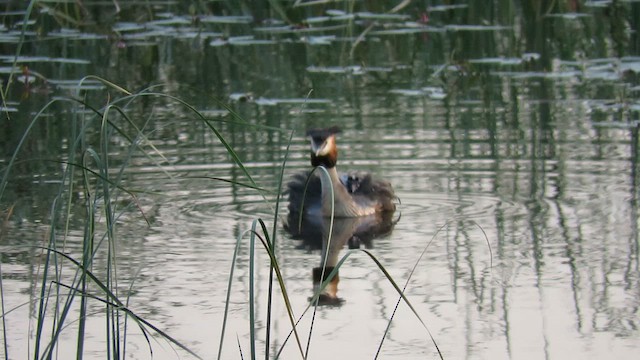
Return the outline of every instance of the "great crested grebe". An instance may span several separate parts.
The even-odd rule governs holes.
[[[305,194],[305,184],[309,175],[307,172],[296,174],[288,186],[290,212],[298,213],[304,208],[305,213],[313,213],[320,212],[323,216],[328,217],[332,215],[332,208],[334,217],[357,217],[370,215],[378,213],[394,211],[396,198],[390,182],[374,179],[368,172],[356,171],[340,175],[336,168],[338,153],[336,142],[336,135],[340,130],[336,127],[309,130],[306,135],[311,138],[311,164],[315,167],[321,166],[325,168],[329,176],[322,171],[316,170],[311,175]],[[334,203],[331,195],[332,188]]]

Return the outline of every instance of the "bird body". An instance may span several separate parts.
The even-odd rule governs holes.
[[[336,140],[336,134],[340,131],[335,127],[330,128],[309,130],[307,134],[311,139],[311,164],[315,167],[323,167],[327,172],[317,169],[304,173],[296,174],[288,184],[289,202],[289,211],[294,212],[299,212],[303,210],[308,213],[318,213],[325,217],[355,217],[366,216],[381,212],[394,211],[396,198],[391,184],[386,181],[374,179],[371,174],[361,171],[354,171],[343,174],[338,173],[336,166],[338,155]]]

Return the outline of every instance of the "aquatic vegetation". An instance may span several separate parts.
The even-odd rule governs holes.
[[[70,98],[53,100],[36,115],[21,140],[23,144],[31,135],[29,130],[43,121],[42,114],[58,102],[69,102],[71,106],[90,111],[78,111],[77,136],[69,146],[67,160],[58,160],[64,167],[59,183],[58,193],[51,208],[49,238],[41,248],[42,256],[40,293],[35,307],[36,311],[35,336],[32,352],[43,357],[51,357],[56,351],[61,335],[72,324],[77,330],[77,355],[82,356],[86,335],[86,322],[96,317],[102,317],[107,328],[106,341],[109,357],[124,358],[127,352],[127,340],[134,325],[147,340],[149,353],[153,355],[152,332],[177,347],[199,358],[187,345],[144,318],[128,305],[136,286],[137,279],[124,280],[119,278],[118,269],[123,265],[117,251],[118,243],[127,239],[117,233],[119,219],[134,208],[148,224],[149,218],[139,200],[146,192],[129,188],[123,176],[134,153],[141,152],[155,162],[162,172],[161,154],[151,148],[147,150],[145,126],[138,127],[125,109],[131,104],[149,97],[169,100],[185,108],[213,132],[245,175],[248,184],[234,183],[252,188],[263,196],[273,207],[272,229],[268,229],[264,219],[256,219],[251,228],[240,234],[237,240],[230,272],[227,300],[233,289],[233,274],[239,249],[246,243],[248,234],[250,252],[249,267],[257,266],[254,256],[257,240],[269,257],[273,283],[278,289],[286,306],[295,340],[301,357],[306,357],[307,353],[296,325],[306,315],[339,268],[353,253],[347,253],[333,267],[307,307],[298,316],[291,306],[280,264],[276,254],[275,239],[279,225],[280,192],[276,191],[275,203],[267,199],[268,191],[257,185],[232,147],[212,122],[183,100],[159,93],[149,92],[131,93],[123,88],[99,78],[90,78],[86,83],[97,83],[124,95],[110,100],[109,105],[94,109],[90,104]],[[85,209],[82,247],[77,254],[66,248],[64,239],[70,236],[69,220],[79,214],[72,213],[71,204],[79,201]],[[128,155],[118,160],[119,165],[114,168],[109,149],[111,140],[109,134],[114,132],[127,140],[129,148]],[[249,281],[249,322],[251,326],[251,358],[258,354],[256,335],[253,283],[253,269]],[[381,262],[370,251],[360,250],[368,256],[396,289],[400,298],[409,306],[428,332],[428,328]],[[12,171],[23,150],[19,144],[7,166],[3,169],[0,187],[0,201],[5,199],[5,191],[12,178]],[[239,125],[257,129],[262,128],[247,124],[228,108],[228,113]],[[276,189],[281,189],[287,157],[285,153]],[[219,355],[221,359],[225,333],[226,319],[222,326]],[[275,286],[267,293],[269,307],[275,300]],[[76,91],[88,91],[81,80]],[[136,130],[129,134],[123,130],[126,124]],[[123,197],[130,199],[124,209],[120,205]],[[103,311],[95,313],[96,304],[103,304]],[[73,193],[80,193],[80,199],[74,200]],[[98,142],[92,140],[92,134],[98,134]],[[268,322],[265,329],[269,338],[270,326]],[[3,314],[7,314],[15,309],[4,309]]]

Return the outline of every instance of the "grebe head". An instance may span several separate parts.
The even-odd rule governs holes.
[[[307,136],[311,137],[311,163],[313,167],[322,165],[327,168],[331,168],[336,166],[338,154],[336,142],[336,134],[340,132],[339,128],[334,126],[334,127],[323,129],[312,129],[307,132]]]

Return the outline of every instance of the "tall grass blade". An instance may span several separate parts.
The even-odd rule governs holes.
[[[0,262],[0,309],[2,317],[2,321],[1,326],[2,326],[3,342],[3,347],[6,360],[9,360],[8,341],[6,327],[5,309],[4,294],[4,290],[2,278],[3,278],[2,267],[2,262]]]
[[[280,287],[287,312],[300,353],[300,355],[304,358],[304,353],[298,332],[296,326],[295,316],[290,302],[290,298],[286,289],[283,276],[275,254],[272,250],[268,241],[259,234],[256,234],[257,238],[261,241],[263,247],[267,252],[274,267],[273,267]],[[257,220],[262,223],[263,230],[266,227],[260,218]]]
[[[282,195],[284,172],[288,158],[290,148],[295,131],[291,131],[289,137],[282,164],[280,168],[280,173],[278,178],[276,204],[275,202],[274,222],[272,232],[271,247],[274,253],[276,252],[276,239],[278,227],[279,211]],[[271,333],[271,321],[273,289],[274,264],[270,262],[269,269],[269,279],[267,305],[267,313],[266,326],[265,343],[270,345]],[[270,356],[270,352],[268,348],[265,352],[265,360],[268,360]]]
[[[256,330],[255,311],[255,288],[254,290],[255,283],[254,279],[255,275],[255,243],[257,220],[253,220],[250,235],[249,260],[249,311],[250,333],[250,348],[251,350],[250,355],[252,360],[256,360],[256,351],[255,346],[256,338],[255,334]]]
[[[86,218],[88,220],[85,226],[84,238],[82,245],[83,249],[82,254],[82,269],[83,273],[81,277],[80,289],[81,299],[79,320],[76,355],[79,360],[83,357],[83,353],[87,313],[87,299],[85,295],[87,291],[86,272],[91,269],[92,257],[94,250],[95,218],[94,211],[96,203],[92,203],[92,196],[90,190],[89,176],[86,171],[82,171],[85,193],[87,215]],[[85,153],[83,159],[85,169],[86,167],[87,155],[93,157],[96,162],[100,165],[100,159],[97,153],[89,149]],[[94,198],[93,202],[97,201]]]
[[[213,126],[209,120],[205,117],[196,109],[185,101],[179,98],[170,95],[162,94],[158,94],[174,100],[178,102],[187,108],[195,114],[200,120],[204,122],[207,127],[213,132],[225,148],[227,152],[238,166],[254,188],[259,188],[237,154],[231,146],[217,129],[217,128]],[[226,110],[229,110],[228,106]]]
[[[43,249],[44,264],[42,266],[43,272],[40,287],[40,294],[37,309],[37,314],[35,338],[34,359],[37,360],[40,354],[40,350],[44,328],[48,296],[46,297],[47,292],[50,263],[52,259],[52,252],[47,249],[54,249],[56,245],[55,236],[55,232],[49,231],[48,246]],[[51,216],[52,224],[54,224],[56,219],[58,198],[57,196],[52,202],[51,211]],[[63,311],[60,315],[58,312],[57,300],[56,302],[56,316],[52,325],[55,328],[56,321],[60,318],[62,318],[67,314]],[[53,256],[54,264],[56,261],[55,255]]]
[[[121,358],[126,359],[127,342],[127,338],[128,322],[129,316],[125,315],[124,320],[123,326],[124,332],[122,340],[122,354]],[[131,278],[133,279],[129,285],[128,292],[126,300],[125,305],[128,309],[129,305],[130,296],[133,292],[133,287],[135,280],[138,276],[142,268],[139,268],[136,274]]]
[[[228,317],[232,284],[234,276],[234,271],[241,242],[243,236],[242,234],[237,237],[235,246],[232,258],[231,266],[229,274],[229,278],[225,302],[225,307],[223,315],[222,329],[221,333],[217,359],[219,360],[222,359],[222,352]]]
[[[317,169],[319,168],[322,173],[322,176],[325,176],[327,180],[332,186],[329,186],[330,190],[331,206],[331,212],[330,216],[329,229],[327,234],[326,245],[326,252],[323,257],[324,261],[323,261],[320,279],[323,281],[325,274],[326,268],[327,254],[329,250],[332,238],[335,215],[335,196],[333,188],[332,180],[329,174],[327,169],[323,166],[319,166],[315,168]],[[307,345],[305,353],[305,357],[308,357],[317,311],[317,307],[319,300],[319,295],[315,300],[315,304],[312,315],[310,328],[308,336]],[[326,241],[323,239],[323,243]]]
[[[133,146],[137,146],[137,142],[128,137],[109,117],[110,111],[115,110],[122,115],[125,120],[135,127],[134,123],[120,107],[108,105],[103,113],[90,107],[85,101],[71,98],[56,98],[45,105],[34,117],[27,127],[2,175],[0,186],[0,200],[3,196],[12,169],[23,145],[36,123],[55,101],[71,101],[82,105],[102,118],[100,126],[101,140],[101,157],[94,152],[85,152],[84,164],[74,164],[73,159],[77,146],[84,143],[84,135],[92,121],[83,122],[79,136],[75,136],[69,149],[69,160],[65,163],[73,165],[65,168],[62,184],[68,179],[69,188],[73,186],[73,169],[80,167],[85,181],[85,190],[89,190],[88,179],[92,174],[97,180],[97,184],[104,199],[107,227],[106,236],[109,244],[106,282],[118,298],[115,237],[113,232],[115,224],[114,219],[115,213],[111,207],[111,189],[118,189],[131,195],[140,210],[136,195],[119,184],[124,169],[124,165],[116,181],[109,179],[108,168],[108,139],[112,129],[130,141]],[[38,306],[34,357],[51,356],[76,294],[86,293],[86,275],[81,275],[74,280],[74,291],[69,293],[65,301],[59,302],[63,298],[57,290],[58,286],[53,287],[55,293],[47,293],[50,269],[52,263],[55,282],[60,283],[59,276],[61,269],[58,263],[56,253],[49,250],[57,248],[56,231],[52,228],[44,256],[45,262],[43,268],[41,294]],[[117,308],[107,305],[106,317],[108,356],[121,357],[121,336],[120,313]],[[81,296],[80,312],[77,343],[77,357],[81,359],[84,347],[87,297]],[[43,327],[49,303],[48,299],[53,299],[56,312],[52,324],[52,336],[46,349],[42,353],[43,335]],[[85,271],[90,269],[93,256],[97,248],[91,235],[85,235],[82,263]],[[95,234],[94,220],[98,196],[87,192],[86,198],[94,202],[87,201],[88,217],[86,234]],[[98,168],[97,172],[90,169],[86,164],[87,155],[93,158]],[[55,217],[58,213],[60,193],[53,203],[51,214]],[[68,234],[69,213],[71,206],[67,206],[67,223],[64,234]],[[139,138],[145,138],[141,130],[136,127]],[[129,92],[112,84],[111,86],[128,93]],[[52,219],[51,224],[57,224],[56,220]],[[137,97],[131,96],[132,101]]]
[[[5,358],[7,360],[9,359],[8,343],[6,323],[6,319],[5,315],[7,314],[5,307],[4,287],[2,279],[4,278],[2,271],[2,261],[0,261],[0,309],[2,318],[1,327],[2,325],[3,343]],[[6,227],[11,216],[13,212],[13,206],[10,206],[4,218],[5,219],[0,219],[0,241],[4,240],[5,231]]]

